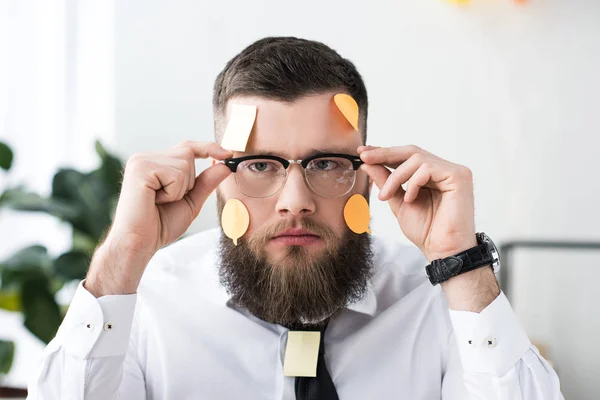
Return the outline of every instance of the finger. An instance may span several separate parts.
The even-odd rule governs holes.
[[[198,215],[204,203],[208,197],[218,186],[225,179],[231,174],[231,170],[223,164],[218,163],[206,169],[195,178],[195,183],[193,189],[188,192],[184,197],[187,201],[191,208],[194,216]]]
[[[366,151],[360,154],[361,159],[368,164],[382,164],[392,168],[396,168],[415,154],[421,153],[422,154],[428,154],[428,153],[416,146],[410,145],[411,146],[384,147]]]
[[[191,148],[179,145],[171,149],[167,152],[170,156],[184,160],[185,160],[188,166],[186,169],[188,172],[188,177],[187,181],[186,190],[190,190],[193,188],[196,175],[195,159],[195,155]]]
[[[379,146],[371,146],[363,145],[358,147],[357,151],[359,155],[363,152],[380,148]]]
[[[385,167],[381,165],[373,165],[363,164],[360,168],[371,178],[377,187],[381,190],[387,180],[392,172]],[[398,195],[387,200],[391,208],[395,213],[402,204],[403,202],[404,190],[400,187],[397,193]],[[378,198],[382,200],[380,191]]]
[[[407,188],[404,197],[404,202],[410,202],[414,201],[417,197],[421,188],[429,182],[431,178],[431,168],[428,164],[423,164],[412,176],[407,183]]]
[[[180,200],[185,195],[186,181],[188,178],[188,174],[183,169],[175,168],[169,165],[162,164],[155,174],[156,179],[160,187],[156,192],[155,203],[158,204],[163,204]]]
[[[175,201],[181,199],[186,192],[192,188],[195,177],[195,175],[191,175],[195,170],[194,159],[188,160],[178,157],[184,157],[180,154],[177,154],[171,157],[160,155],[154,157],[153,161],[162,165],[168,166],[180,170],[184,174],[183,180],[173,183],[177,185],[170,189],[177,192]]]
[[[423,163],[423,156],[420,154],[415,154],[402,164],[395,170],[392,173],[382,188],[381,187],[379,198],[385,201],[392,197],[401,187],[405,183],[410,179]]]
[[[363,164],[360,168],[372,179],[375,184],[380,190],[378,198],[383,201],[385,201],[381,195],[381,190],[392,173],[392,172],[385,167],[381,165],[373,165]],[[402,188],[399,188],[402,192],[399,194],[404,195]]]
[[[221,147],[218,143],[214,142],[207,142],[185,141],[178,146],[183,147],[191,149],[193,153],[195,158],[206,158],[211,157],[215,159],[222,160],[229,158],[234,156],[232,152]]]

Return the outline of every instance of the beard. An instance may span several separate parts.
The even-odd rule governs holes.
[[[250,237],[239,239],[237,247],[221,231],[220,250],[221,263],[219,273],[221,282],[231,297],[232,302],[237,306],[245,308],[253,315],[267,322],[289,327],[298,327],[316,325],[333,315],[336,311],[363,298],[372,269],[373,261],[370,236],[366,234],[358,235],[348,230],[339,238],[331,228],[305,217],[301,222],[301,226],[293,225],[288,221],[281,221],[256,231]],[[304,246],[287,246],[284,255],[276,260],[270,260],[265,250],[267,243],[281,231],[294,227],[301,227],[314,233],[325,241],[326,247],[319,255],[311,254]],[[224,204],[223,200],[218,195],[218,209],[221,216]]]

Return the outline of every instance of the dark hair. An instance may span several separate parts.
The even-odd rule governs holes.
[[[216,78],[213,95],[213,108],[215,123],[215,137],[219,140],[223,132],[219,124],[224,118],[227,101],[235,96],[254,96],[288,102],[292,102],[305,95],[333,92],[346,93],[354,98],[359,108],[359,129],[364,143],[366,143],[368,103],[367,91],[361,76],[352,62],[343,58],[334,50],[320,42],[292,37],[269,37],[257,41],[246,48],[227,63],[225,67]]]

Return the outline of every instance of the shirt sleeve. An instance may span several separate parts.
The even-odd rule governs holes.
[[[96,298],[86,290],[82,281],[77,289],[66,315],[54,339],[49,343],[44,352],[40,364],[29,385],[29,399],[70,400],[100,400],[125,398],[135,400],[145,399],[143,372],[137,359],[135,312],[137,295],[115,295]]]
[[[517,318],[506,296],[502,292],[493,302],[480,313],[449,310],[453,333],[450,345],[450,359],[445,376],[449,381],[444,383],[445,391],[442,398],[446,400],[455,400],[466,398],[473,400],[564,400],[560,390],[560,384],[557,374],[531,343],[526,333]],[[460,376],[463,378],[463,386],[450,381]]]

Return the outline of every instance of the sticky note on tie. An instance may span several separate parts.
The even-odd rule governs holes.
[[[321,332],[315,331],[289,331],[284,361],[284,375],[294,377],[316,377],[317,364]]]
[[[358,132],[358,122],[359,110],[358,105],[354,99],[350,96],[346,94],[341,93],[334,96],[334,101],[339,110],[353,127]]]
[[[343,214],[347,225],[355,234],[372,233],[369,229],[370,217],[370,209],[367,201],[361,194],[355,194],[349,199],[344,208]]]
[[[236,104],[232,104],[231,111],[230,109],[231,115],[224,134],[221,146],[227,150],[244,152],[256,118],[257,108],[256,106]]]

